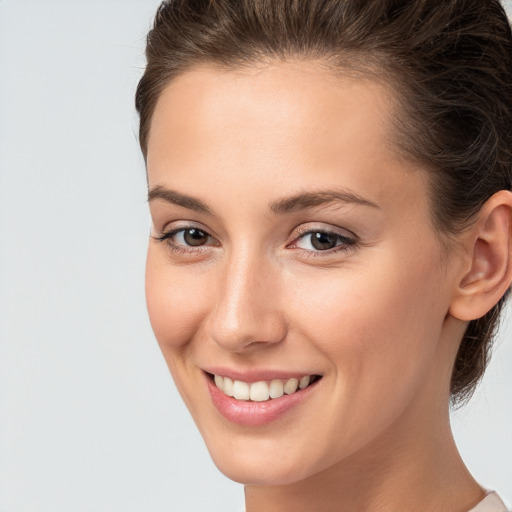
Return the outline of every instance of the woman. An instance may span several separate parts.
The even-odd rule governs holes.
[[[511,247],[512,179],[512,35],[502,6],[495,0],[386,0],[325,0],[313,3],[288,0],[175,0],[162,3],[148,37],[146,70],[137,90],[141,146],[147,165],[152,231],[148,252],[146,288],[149,317],[167,364],[218,468],[229,477],[245,484],[247,511],[505,511],[502,501],[475,482],[459,455],[450,431],[449,406],[467,401],[484,371],[496,325],[512,279]]]

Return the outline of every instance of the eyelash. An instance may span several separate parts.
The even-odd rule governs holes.
[[[334,235],[340,243],[332,248],[324,250],[310,250],[299,248],[295,248],[308,257],[315,258],[335,254],[339,252],[346,252],[357,249],[359,244],[358,239],[345,236],[335,231],[331,231],[324,229],[307,229],[305,228],[297,233],[292,243],[296,244],[301,238],[318,233],[329,236]],[[170,250],[176,253],[187,254],[205,251],[207,246],[186,246],[191,248],[187,249],[182,246],[172,242],[172,238],[179,233],[192,229],[196,229],[200,231],[210,238],[213,238],[207,231],[192,225],[190,226],[176,228],[152,237],[157,241],[166,243]]]

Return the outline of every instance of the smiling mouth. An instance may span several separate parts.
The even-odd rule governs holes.
[[[216,387],[224,394],[237,400],[244,401],[263,402],[283,397],[285,395],[291,395],[304,389],[321,379],[321,375],[308,375],[300,377],[294,377],[287,379],[275,379],[268,381],[261,381],[249,383],[239,380],[233,380],[228,377],[208,373],[207,375],[214,381]]]

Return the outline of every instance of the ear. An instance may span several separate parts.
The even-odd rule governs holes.
[[[493,195],[484,205],[479,212],[477,221],[473,224],[464,237],[464,245],[467,258],[459,279],[457,281],[457,287],[451,304],[449,313],[454,317],[464,321],[469,321],[482,317],[495,305],[504,294],[512,282],[512,192],[503,189]]]

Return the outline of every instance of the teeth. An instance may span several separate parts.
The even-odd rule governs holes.
[[[266,382],[262,381],[260,382],[252,383],[250,386],[249,398],[253,401],[265,401],[269,399],[269,387]]]
[[[304,376],[300,379],[296,378],[291,378],[284,381],[279,379],[275,379],[269,382],[263,381],[248,383],[236,380],[234,381],[228,377],[224,377],[219,375],[214,375],[214,381],[218,389],[228,396],[233,397],[238,400],[261,402],[282,397],[285,394],[292,394],[299,390],[305,389],[312,381],[312,376]]]
[[[235,399],[242,400],[249,400],[249,384],[246,383],[241,381],[234,381],[233,386],[233,395]]]
[[[270,384],[270,387],[269,394],[271,398],[279,398],[283,396],[284,394],[284,386],[282,381],[280,380],[272,380]]]
[[[287,394],[291,394],[297,391],[298,386],[299,382],[298,379],[292,378],[288,380],[284,386],[284,392]]]
[[[305,388],[309,385],[310,381],[310,376],[305,376],[300,380],[299,387],[300,389],[304,389]]]
[[[224,377],[223,387],[218,388],[222,390],[228,396],[233,397],[233,380],[227,377]]]

